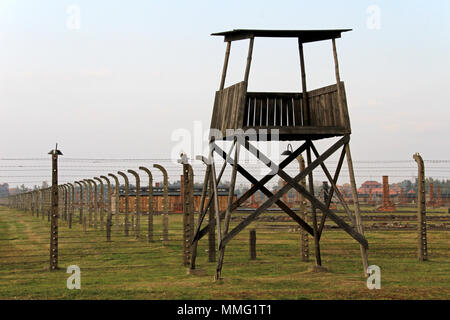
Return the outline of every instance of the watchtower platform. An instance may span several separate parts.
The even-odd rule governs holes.
[[[223,134],[215,139],[232,139],[232,136],[227,135],[226,129],[242,129],[246,131],[253,129],[249,135],[249,140],[257,140],[261,130],[269,131],[275,129],[279,132],[279,139],[284,141],[311,140],[340,136],[351,133],[350,123],[347,106],[344,83],[335,84],[309,91],[306,90],[306,73],[304,69],[303,43],[339,38],[342,32],[350,31],[350,29],[330,30],[270,30],[240,29],[231,31],[212,34],[216,36],[223,36],[228,45],[226,53],[223,80],[223,84],[225,79],[231,42],[249,38],[251,42],[247,62],[247,69],[249,69],[253,47],[252,39],[259,37],[290,38],[297,38],[299,43],[300,57],[300,63],[304,87],[302,92],[247,92],[248,73],[243,81],[224,88],[222,87],[216,92],[213,112],[210,128],[219,130]]]

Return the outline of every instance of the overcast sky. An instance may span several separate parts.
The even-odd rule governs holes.
[[[0,5],[0,158],[21,157],[44,157],[56,141],[67,157],[123,157],[168,158],[176,144],[171,137],[177,129],[194,130],[194,122],[198,120],[205,131],[209,125],[215,91],[219,85],[225,47],[222,37],[211,37],[209,33],[241,28],[286,29],[352,28],[353,32],[345,33],[337,42],[342,78],[345,82],[353,134],[351,143],[354,160],[410,160],[414,152],[420,152],[425,159],[450,159],[448,140],[450,133],[449,85],[450,81],[450,2],[446,0],[424,1],[333,1],[127,1],[1,0]],[[269,91],[300,91],[300,80],[296,40],[256,39],[248,90]],[[313,89],[335,83],[330,40],[304,46],[309,88]],[[248,42],[238,41],[232,46],[227,85],[242,80]]]

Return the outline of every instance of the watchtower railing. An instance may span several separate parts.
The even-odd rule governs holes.
[[[303,104],[303,93],[273,92],[245,92],[247,83],[241,82],[217,92],[216,93],[213,115],[210,128],[220,129],[225,137],[226,129],[269,128],[288,129],[303,128],[314,129],[327,128],[328,133],[334,128],[339,129],[335,132],[340,134],[344,131],[350,132],[350,124],[347,107],[344,83],[341,81],[342,113],[338,98],[337,85],[331,85],[308,92],[307,106]]]

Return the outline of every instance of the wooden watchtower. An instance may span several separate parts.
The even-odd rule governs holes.
[[[208,159],[201,157],[207,165],[204,188],[198,222],[192,245],[191,269],[195,268],[197,242],[215,225],[217,229],[219,255],[215,278],[220,280],[225,248],[228,242],[272,205],[276,204],[314,238],[315,259],[316,265],[321,266],[320,239],[327,217],[332,220],[360,244],[365,275],[368,265],[367,256],[368,242],[364,236],[349,144],[351,131],[344,84],[340,79],[336,45],[336,39],[351,29],[329,30],[267,30],[239,29],[237,30],[211,34],[215,36],[222,36],[227,44],[220,88],[216,93],[211,123],[210,153]],[[301,74],[302,92],[248,92],[247,87],[251,63],[254,40],[259,37],[282,38],[296,38],[298,42]],[[331,40],[335,67],[336,83],[322,88],[308,91],[307,87],[303,47],[306,43]],[[247,62],[243,81],[224,88],[232,41],[249,39]],[[276,164],[250,143],[268,136],[272,140],[302,142],[284,160]],[[293,188],[301,194],[312,204],[312,226],[306,222],[282,201],[283,195]],[[258,190],[262,191],[268,199],[230,231],[231,214]],[[270,173],[258,181],[239,163],[239,155],[241,147],[254,155],[263,163],[272,169]],[[221,212],[218,210],[217,187],[227,163],[232,166],[230,193],[227,209]],[[348,166],[355,210],[351,211],[340,191],[336,186],[343,162],[346,157]],[[313,171],[321,167],[331,186],[326,204],[314,196]],[[294,177],[289,176],[283,169],[305,151],[308,166]],[[254,186],[233,202],[233,197],[237,171]],[[339,199],[350,219],[351,225],[347,223],[330,209],[331,199],[334,194]],[[337,137],[338,141],[334,143],[324,152],[320,154],[314,146],[314,140]],[[264,185],[277,175],[286,181],[286,185],[273,194]],[[324,161],[336,152],[341,152],[335,174],[330,173]],[[232,140],[233,144],[228,154],[216,144],[217,140]],[[204,217],[211,206],[215,212],[215,219],[210,220],[208,225],[202,227]],[[217,176],[214,163],[215,153],[225,160],[222,168]],[[309,190],[302,186],[300,181],[308,176],[309,181]],[[316,213],[317,208],[323,213],[319,223]],[[207,188],[213,196],[206,202]]]

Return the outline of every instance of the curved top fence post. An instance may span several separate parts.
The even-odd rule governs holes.
[[[94,180],[98,181],[100,186],[99,201],[99,206],[98,210],[100,211],[100,230],[103,230],[103,226],[104,206],[104,189],[103,180],[98,177],[94,177]]]
[[[119,223],[120,203],[120,194],[119,185],[120,185],[118,177],[115,175],[110,173],[107,175],[111,177],[114,179],[115,187],[115,220],[116,230],[119,231]]]
[[[125,182],[125,219],[124,228],[125,236],[128,236],[128,224],[129,204],[129,182],[128,178],[126,174],[120,171],[118,171],[117,174],[118,174],[124,178]]]
[[[158,169],[162,172],[163,176],[163,229],[163,245],[168,245],[168,175],[166,169],[160,165],[154,163],[153,167]]]
[[[147,173],[149,178],[148,183],[148,195],[149,193],[148,202],[148,240],[149,242],[153,241],[153,179],[151,171],[147,168],[140,165],[139,169]]]
[[[134,176],[136,181],[136,190],[135,207],[136,221],[135,234],[137,240],[140,236],[140,179],[139,175],[136,171],[129,169],[128,172]]]
[[[111,195],[112,197],[111,187],[111,183],[108,177],[102,175],[103,176],[99,176],[106,181],[107,187],[107,210],[106,229],[106,233],[107,241],[111,241],[111,235],[112,215],[112,200]]]

